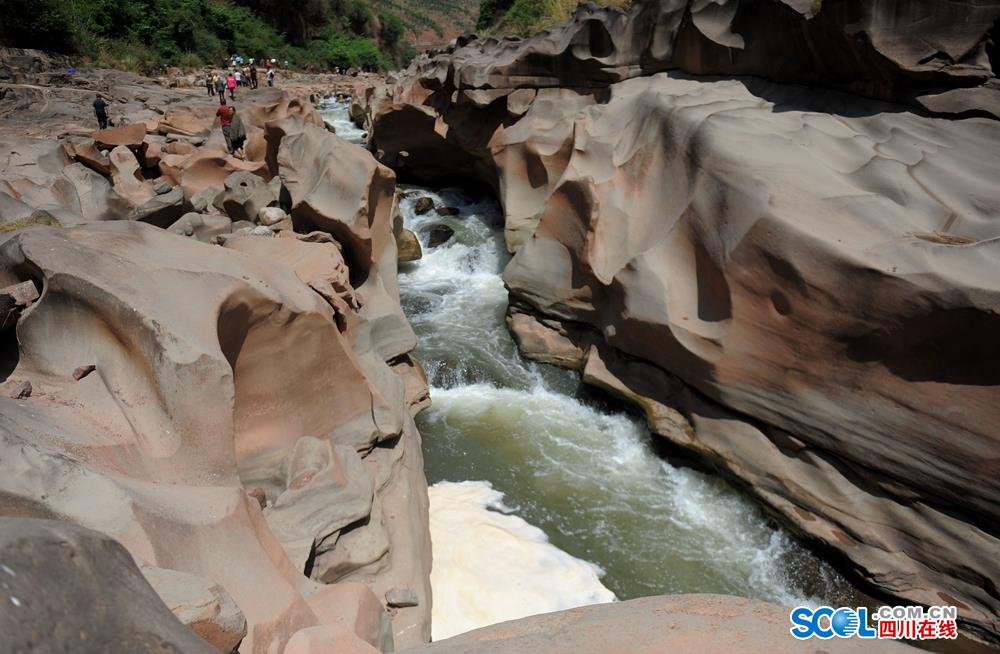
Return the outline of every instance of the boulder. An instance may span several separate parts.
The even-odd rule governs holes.
[[[135,123],[92,132],[91,137],[99,150],[112,150],[121,146],[125,146],[138,153],[142,148],[146,137],[145,125],[141,123]]]
[[[25,218],[24,207],[31,208],[30,214],[41,209],[63,224],[72,225],[80,222],[121,218],[131,207],[112,190],[104,177],[80,163],[73,163],[66,150],[59,142],[29,139],[0,140],[0,215],[10,214],[11,218],[3,218],[8,222],[18,218]]]
[[[289,218],[288,214],[284,210],[279,207],[271,206],[260,208],[257,215],[257,219],[262,225],[269,226],[276,225]],[[273,194],[273,187],[271,191]]]
[[[31,207],[17,199],[10,194],[5,192],[0,192],[0,226],[10,223],[28,218],[34,211]]]
[[[137,207],[129,214],[128,219],[148,223],[164,229],[168,228],[183,216],[186,210],[186,204],[183,192],[180,187],[174,187],[165,193],[156,195],[145,203]]]
[[[212,211],[216,211],[215,201],[222,193],[224,189],[215,187],[207,187],[191,195],[190,202],[195,212],[204,213]]]
[[[181,185],[188,199],[207,188],[223,188],[227,177],[237,172],[248,172],[258,176],[267,181],[270,177],[265,163],[241,160],[225,153],[224,149],[207,147],[196,151],[190,156],[170,155],[161,160],[160,169],[164,176]]]
[[[203,577],[178,571],[143,565],[140,571],[166,606],[188,629],[221,652],[235,652],[247,632],[246,618],[226,591],[219,585]]]
[[[444,244],[451,240],[454,235],[454,231],[450,226],[442,224],[431,225],[427,230],[427,244],[429,248],[434,248]]]
[[[19,283],[36,274],[46,293],[17,322],[18,363],[0,398],[0,514],[59,515],[71,522],[101,530],[149,565],[195,575],[224,589],[247,618],[246,651],[280,651],[298,630],[336,622],[337,606],[325,606],[325,588],[304,576],[301,559],[293,566],[278,538],[305,542],[326,537],[344,522],[361,520],[378,483],[380,507],[387,506],[391,553],[381,570],[364,571],[379,594],[385,586],[412,587],[421,594],[421,606],[403,609],[391,620],[410,646],[427,636],[428,612],[423,608],[429,568],[419,440],[408,416],[399,378],[385,368],[401,387],[390,406],[384,398],[391,388],[369,355],[359,356],[333,319],[329,303],[285,265],[184,238],[139,222],[117,221],[62,228],[20,230],[0,243],[0,270],[5,283]],[[65,616],[62,622],[39,610],[49,633],[61,623],[77,629],[77,616],[89,625],[102,624],[80,608],[99,604],[66,591],[68,573],[58,572],[61,590],[43,588],[47,602]],[[389,440],[362,464],[354,447],[334,446],[313,434],[334,435],[346,442]],[[13,383],[34,378],[44,381],[44,393],[20,402],[6,397]],[[92,593],[124,575],[110,571],[100,584],[89,578],[83,588]],[[266,516],[247,489],[268,489]],[[95,372],[75,381],[73,371],[85,363],[97,366]],[[246,239],[265,244],[288,242],[318,247],[292,239]],[[72,598],[72,610],[53,601],[54,596]],[[120,620],[131,614],[124,608],[109,615]],[[119,638],[130,631],[123,627],[112,630]],[[379,431],[394,422],[395,434]],[[324,501],[327,492],[345,501]],[[44,556],[50,571],[55,556]],[[38,575],[24,580],[37,585]]]
[[[140,572],[129,553],[117,541],[103,534],[61,521],[5,517],[0,519],[0,559],[3,563],[4,610],[0,611],[0,624],[6,649],[18,652],[38,651],[42,642],[44,651],[94,653],[116,651],[155,654],[170,651],[197,654],[211,654],[218,651],[190,631],[173,615]]]
[[[255,221],[261,210],[277,201],[270,188],[260,176],[245,172],[234,172],[225,179],[223,192],[215,201],[217,207],[221,209],[234,221],[244,220]]]
[[[111,176],[111,168],[108,156],[96,144],[93,139],[76,136],[69,136],[62,142],[70,158],[105,176]]]
[[[414,654],[578,654],[661,654],[665,652],[705,651],[722,654],[749,652],[767,652],[773,654],[797,654],[814,648],[789,636],[789,614],[787,608],[751,599],[714,595],[674,595],[589,606],[539,615],[486,627],[410,650]],[[819,651],[837,653],[883,652],[887,654],[916,654],[917,650],[900,642],[835,638],[822,641]]]
[[[127,146],[121,145],[113,149],[110,154],[111,175],[116,193],[134,207],[140,206],[157,196],[152,184],[146,181],[142,175],[140,166],[134,154]]]
[[[226,216],[200,214],[196,212],[187,213],[166,229],[172,232],[184,236],[193,237],[202,242],[211,243],[216,236],[230,232],[232,228],[232,221]]]
[[[404,228],[400,229],[396,237],[398,252],[398,260],[401,262],[407,262],[419,260],[422,256],[422,250],[419,240],[415,234],[410,230]]]
[[[376,163],[369,153],[314,125],[305,125],[301,132],[284,136],[281,140],[277,158],[281,179],[291,198],[291,215],[298,231],[323,230],[331,234],[343,245],[352,275],[363,281],[374,264],[374,255],[384,248],[391,237],[389,215],[393,199],[395,177],[391,170]],[[376,228],[378,239],[373,239]]]
[[[417,199],[414,204],[414,213],[417,215],[424,215],[434,208],[434,203],[432,198],[424,196]]]
[[[195,106],[180,106],[165,113],[157,126],[157,130],[161,134],[170,136],[174,135],[203,138],[209,136],[216,121],[217,105],[197,105]]]
[[[164,149],[166,145],[166,140],[163,136],[155,135],[147,135],[144,140],[144,146],[141,150],[143,167],[153,169],[157,168],[164,153]]]
[[[359,638],[347,629],[339,625],[330,625],[305,629],[296,632],[283,649],[281,654],[379,654],[379,650]]]

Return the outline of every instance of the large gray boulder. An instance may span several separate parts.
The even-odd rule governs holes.
[[[3,634],[4,650],[12,652],[70,652],[82,654],[101,654],[116,651],[144,654],[211,654],[219,652],[189,630],[175,617],[143,576],[124,547],[106,535],[62,521],[0,517],[0,585],[4,607],[0,611],[0,630]]]

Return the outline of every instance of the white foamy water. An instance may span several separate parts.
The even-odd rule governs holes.
[[[332,126],[338,136],[352,143],[361,144],[365,142],[366,132],[356,127],[349,115],[349,104],[342,102],[330,100],[325,100],[320,104],[319,113],[326,123]]]
[[[509,258],[503,244],[498,208],[492,201],[476,201],[458,192],[415,190],[399,203],[405,225],[416,233],[425,251],[422,260],[400,266],[402,303],[420,339],[416,354],[428,372],[433,406],[418,416],[431,491],[435,639],[516,617],[597,602],[660,594],[693,592],[741,595],[787,605],[828,603],[849,605],[854,590],[840,577],[770,522],[757,505],[719,478],[670,463],[656,453],[646,427],[639,419],[588,400],[575,374],[521,359],[504,323],[507,294],[499,274]],[[459,216],[415,215],[415,202],[427,195],[439,206],[459,208]],[[441,224],[453,228],[454,236],[445,244],[429,249],[427,234]]]
[[[430,487],[430,523],[434,560],[431,580],[433,591],[432,639],[439,640],[490,624],[584,605],[614,601],[615,595],[602,585],[599,578],[602,572],[596,565],[576,558],[552,545],[543,531],[515,515],[509,515],[501,494],[484,481],[440,482]]]

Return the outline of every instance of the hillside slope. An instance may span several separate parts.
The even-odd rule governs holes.
[[[371,0],[377,10],[395,14],[402,19],[407,29],[406,37],[418,51],[443,46],[462,33],[471,31],[475,29],[480,4],[478,0]]]

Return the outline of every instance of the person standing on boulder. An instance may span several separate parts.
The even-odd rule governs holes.
[[[231,101],[235,99],[235,91],[237,84],[236,78],[231,71],[226,78],[226,85],[229,91]]]
[[[216,114],[219,119],[224,137],[226,142],[227,150],[230,155],[234,154],[234,150],[232,134],[232,125],[235,114],[235,108],[231,106],[227,105],[224,94],[220,98],[220,104]]]
[[[258,89],[258,72],[256,66],[251,59],[251,64],[249,69],[250,75],[251,89]]]
[[[97,94],[97,96],[93,103],[93,105],[96,117],[99,124],[99,128],[103,130],[108,128],[108,120],[107,109],[108,105],[101,94]]]

